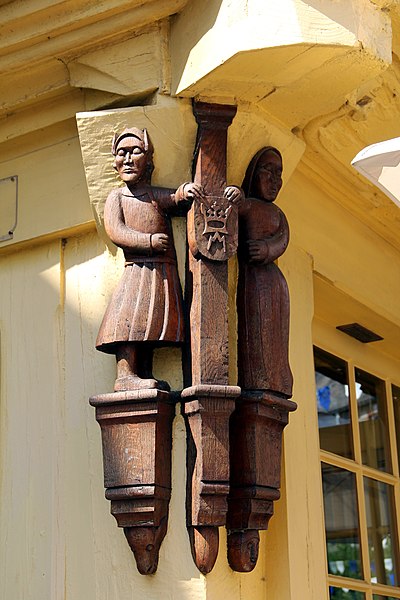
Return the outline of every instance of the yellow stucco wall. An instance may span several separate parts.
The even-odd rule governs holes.
[[[398,17],[390,12],[391,2],[285,0],[286,16],[272,2],[229,0],[209,3],[157,1],[153,8],[159,19],[187,7],[170,21],[153,25],[147,2],[143,4],[143,36],[118,35],[122,7],[110,0],[108,28],[115,18],[116,30],[98,41],[106,23],[86,22],[84,33],[93,42],[65,60],[62,101],[50,114],[47,103],[32,103],[10,115],[5,137],[0,139],[0,178],[19,174],[19,219],[13,240],[0,244],[0,600],[134,600],[221,600],[327,600],[326,567],[312,352],[312,340],[332,350],[336,347],[361,359],[374,372],[399,373],[400,287],[400,252],[390,220],[374,227],[371,206],[379,203],[380,215],[393,215],[384,200],[359,183],[355,211],[351,206],[352,187],[330,162],[328,179],[325,175],[326,161],[318,140],[342,156],[342,146],[348,142],[349,123],[337,115],[319,127],[313,119],[340,108],[351,92],[355,109],[360,96],[385,88],[397,72],[396,62],[390,67],[391,27]],[[109,503],[104,499],[100,431],[87,398],[112,389],[115,372],[114,358],[94,351],[94,342],[101,319],[122,267],[122,255],[106,245],[101,224],[101,205],[115,181],[108,148],[113,129],[128,124],[148,127],[156,147],[154,183],[175,187],[188,178],[196,129],[189,98],[195,93],[216,103],[220,100],[238,103],[238,111],[228,135],[228,183],[240,184],[247,165],[255,151],[266,144],[278,147],[284,156],[284,186],[278,201],[289,219],[292,243],[280,262],[292,293],[290,357],[295,380],[294,399],[299,405],[285,433],[282,494],[268,532],[262,533],[259,563],[252,574],[234,574],[227,565],[225,535],[222,530],[218,562],[209,576],[203,577],[193,565],[185,524],[185,432],[181,415],[174,420],[173,485],[168,534],[161,548],[158,572],[149,578],[139,575],[124,536],[109,513]],[[373,349],[361,347],[335,330],[335,326],[350,317],[384,334],[385,340]],[[161,349],[156,355],[155,373],[180,390],[182,382],[180,350]],[[381,108],[395,101],[381,94],[378,108],[358,126],[374,140],[385,121],[385,131],[391,131],[390,115]],[[230,270],[231,382],[235,377],[235,302],[236,266],[233,259]],[[133,82],[120,48],[126,38],[129,51],[137,47],[145,53]],[[184,276],[185,222],[173,221],[182,280]],[[89,107],[77,99],[87,92],[72,88],[86,83],[92,92],[89,108],[97,111],[79,115],[79,138],[74,113]],[[62,48],[63,34],[69,26],[61,10],[56,48]],[[54,67],[51,58],[38,66],[42,79]],[[124,109],[101,108],[116,97]],[[40,51],[44,61],[45,48],[38,41],[27,57]],[[102,47],[106,56],[107,72],[102,72]],[[46,10],[46,3],[35,1],[36,10]],[[157,84],[163,94],[147,95]],[[310,122],[316,135],[304,134]],[[252,36],[251,24],[257,22],[257,36]],[[168,96],[169,89],[186,97]],[[127,85],[126,97],[117,94]]]
[[[357,261],[357,278],[353,259],[340,261],[340,274],[330,244],[320,242],[316,232],[326,231],[326,214],[330,215],[330,229],[341,242],[334,251],[352,255],[355,241],[362,254],[370,252],[372,232],[328,204],[332,201],[320,194],[313,184],[296,171],[283,192],[280,204],[286,210],[292,231],[292,245],[281,262],[291,289],[292,307],[291,361],[295,379],[294,397],[300,408],[292,417],[285,438],[284,498],[278,503],[270,532],[262,535],[262,550],[256,571],[248,575],[233,574],[226,563],[223,535],[217,566],[206,579],[198,573],[192,562],[184,523],[185,431],[180,417],[175,424],[174,447],[174,479],[169,532],[161,550],[159,571],[149,579],[139,575],[124,537],[116,527],[103,494],[100,434],[87,400],[90,395],[110,390],[114,376],[113,358],[97,353],[93,347],[99,323],[120,270],[119,257],[113,257],[95,232],[64,241],[54,241],[2,257],[0,273],[1,298],[0,314],[2,374],[1,381],[1,529],[8,543],[1,548],[1,597],[33,598],[94,597],[100,599],[159,598],[161,593],[172,598],[219,598],[225,594],[238,599],[263,597],[285,599],[298,597],[299,589],[311,590],[315,598],[325,597],[325,573],[320,484],[314,473],[318,472],[318,439],[313,382],[311,348],[311,322],[313,314],[313,267],[328,278],[336,268],[335,285],[346,288],[353,298],[360,298],[360,280],[364,296],[379,314],[393,310],[384,294],[377,298],[373,282],[391,277],[393,294],[399,294],[392,274],[397,256],[380,238],[373,239],[376,261]],[[158,375],[171,379],[170,368],[174,369],[173,383],[179,388],[180,371],[179,356],[168,362],[166,350],[158,363]]]

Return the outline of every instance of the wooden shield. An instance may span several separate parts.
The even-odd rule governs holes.
[[[237,206],[233,204],[226,198],[222,196],[206,196],[204,199],[194,201],[188,216],[188,238],[189,246],[194,256],[200,255],[208,259],[218,261],[225,261],[230,257],[236,253],[238,241],[238,211]]]

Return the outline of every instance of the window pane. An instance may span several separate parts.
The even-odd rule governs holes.
[[[330,596],[330,600],[365,600],[365,595],[364,593],[346,589],[342,588],[337,588],[331,587],[329,588]]]
[[[373,596],[373,600],[397,600],[396,598],[387,596],[383,596],[374,594]]]
[[[365,477],[364,481],[368,534],[370,560],[372,581],[394,586],[398,585],[397,561],[398,557],[398,549],[397,532],[394,517],[394,496],[392,487],[384,483]]]
[[[355,474],[327,464],[322,463],[322,470],[327,548],[328,564],[328,572],[335,575],[356,578],[362,578],[362,572],[359,529]]]
[[[399,465],[400,463],[400,387],[392,385],[392,392],[394,409],[396,428],[397,451],[399,458]]]
[[[391,472],[391,463],[389,445],[389,437],[387,419],[385,385],[383,381],[363,371],[356,369],[356,388],[360,429],[362,460],[363,464],[381,470]]]
[[[315,363],[315,371],[318,417],[321,449],[352,459],[353,453],[351,423],[349,401],[349,392],[347,366],[344,361],[316,348],[314,355]]]

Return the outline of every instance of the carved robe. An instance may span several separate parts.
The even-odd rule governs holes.
[[[174,343],[183,341],[184,324],[182,305],[182,294],[177,270],[176,255],[174,247],[171,221],[167,213],[176,210],[176,200],[181,188],[174,194],[172,190],[144,185],[132,193],[127,186],[112,190],[106,202],[104,217],[105,227],[110,239],[123,249],[126,263],[124,273],[112,297],[103,319],[96,342],[97,349],[110,353],[115,353],[115,344],[122,342],[151,342]],[[162,232],[169,236],[169,247],[165,253],[153,253],[151,245],[151,235]]]
[[[245,390],[268,390],[290,397],[292,393],[292,376],[288,361],[289,319],[289,295],[286,281],[280,270],[273,262],[284,252],[288,243],[289,233],[288,223],[284,214],[276,205],[264,200],[252,198],[245,200],[240,209],[239,218],[239,277],[237,297],[238,315],[238,353],[239,385]],[[268,248],[268,258],[262,262],[250,262],[246,245],[247,240],[264,240]]]

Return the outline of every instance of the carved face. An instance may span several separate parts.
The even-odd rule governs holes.
[[[252,193],[258,198],[271,202],[275,200],[282,186],[282,160],[274,151],[266,151],[260,158],[258,162],[253,176]]]
[[[130,137],[124,137],[119,143],[116,150],[116,155],[114,165],[120,177],[127,185],[136,183],[143,178],[148,160],[148,155],[144,148],[144,143],[140,140],[138,138],[129,136]]]

